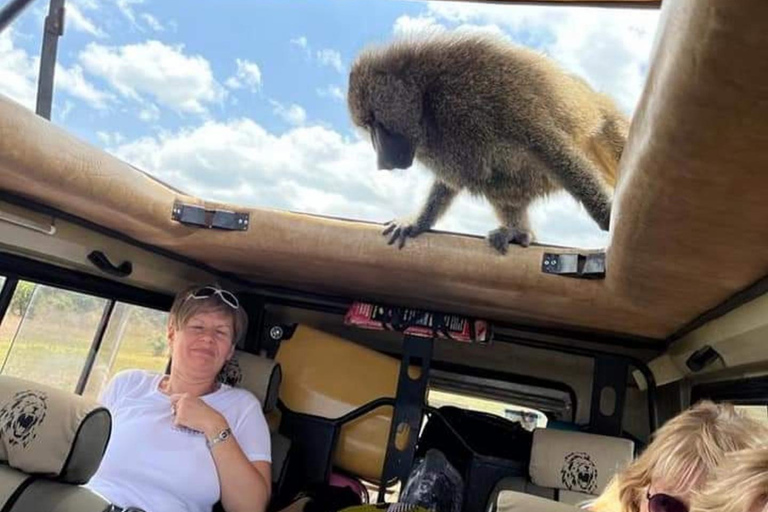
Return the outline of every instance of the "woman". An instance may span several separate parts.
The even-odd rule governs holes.
[[[233,294],[216,286],[195,286],[178,294],[170,311],[167,336],[172,359],[169,375],[140,370],[127,370],[116,375],[102,394],[101,401],[112,412],[113,428],[109,444],[99,469],[87,486],[120,507],[138,507],[150,512],[181,511],[208,512],[219,499],[227,512],[264,511],[271,494],[270,436],[260,403],[250,392],[216,383],[216,377],[247,330],[247,317]]]
[[[593,512],[688,512],[692,493],[700,489],[707,478],[728,453],[758,445],[768,439],[768,428],[761,423],[737,413],[731,405],[704,401],[675,417],[658,430],[653,441],[637,459],[615,477],[600,497],[586,507]]]
[[[707,484],[701,492],[694,495],[691,512],[768,512],[768,443],[762,447],[742,450],[729,455],[711,476]]]

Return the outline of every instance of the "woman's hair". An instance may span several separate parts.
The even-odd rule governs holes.
[[[221,312],[227,315],[232,319],[233,331],[232,344],[237,345],[247,331],[248,321],[247,315],[242,307],[234,308],[223,300],[220,295],[215,294],[203,299],[191,299],[190,297],[203,288],[208,287],[218,289],[223,289],[218,285],[196,285],[188,287],[177,294],[170,310],[168,321],[170,326],[177,330],[182,329],[192,317],[201,312]]]
[[[693,495],[691,512],[741,512],[768,511],[768,438],[762,447],[742,450],[730,454],[712,474],[702,490]]]
[[[652,482],[664,482],[668,491],[683,494],[694,491],[702,485],[706,479],[724,458],[725,454],[746,448],[757,446],[768,437],[768,427],[737,412],[732,405],[703,401],[670,420],[655,433],[652,442],[640,456],[616,476],[603,493],[590,508],[595,511],[639,512],[639,505],[644,492]]]

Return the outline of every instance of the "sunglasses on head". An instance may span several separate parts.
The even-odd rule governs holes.
[[[651,495],[647,492],[648,508],[649,512],[689,512],[686,504],[677,498],[661,493]]]
[[[239,309],[239,302],[235,295],[228,291],[210,286],[205,286],[196,291],[189,294],[188,299],[207,299],[213,297],[214,295],[218,296],[221,300],[223,302],[234,309]]]

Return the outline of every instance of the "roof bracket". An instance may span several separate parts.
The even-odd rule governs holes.
[[[603,279],[605,276],[605,252],[584,254],[572,253],[556,254],[558,253],[544,253],[542,260],[542,272],[549,274],[556,274],[568,277],[587,279]]]
[[[206,209],[202,206],[185,204],[178,202],[174,202],[171,218],[183,224],[234,231],[247,231],[249,226],[249,215],[248,213],[214,209]]]

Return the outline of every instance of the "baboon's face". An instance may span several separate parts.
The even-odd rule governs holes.
[[[417,146],[422,138],[421,132],[422,98],[420,90],[406,79],[379,72],[359,62],[353,66],[350,76],[348,91],[348,105],[351,117],[355,125],[363,129],[369,134],[373,146],[377,154],[378,169],[406,169],[412,165]]]

